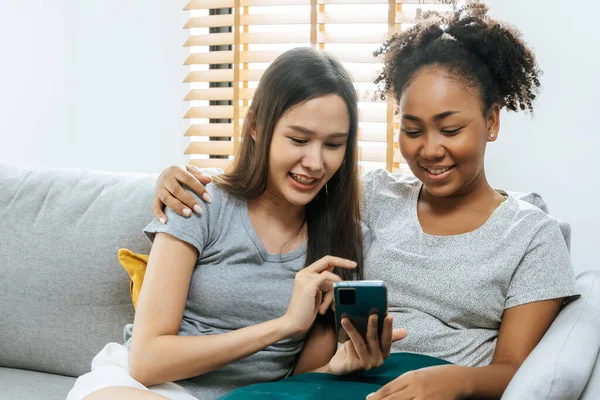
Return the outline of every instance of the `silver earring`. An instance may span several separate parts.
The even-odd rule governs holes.
[[[490,133],[490,138],[494,138],[495,136],[496,135],[492,133],[491,135]]]

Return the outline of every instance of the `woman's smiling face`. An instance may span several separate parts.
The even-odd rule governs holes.
[[[268,191],[294,205],[303,206],[309,203],[338,170],[344,161],[350,128],[350,120],[347,103],[338,95],[329,95],[315,98],[290,108],[277,123],[274,130],[270,148],[269,163]]]
[[[400,128],[399,143],[401,152],[414,175],[422,181],[426,190],[436,197],[442,197],[465,194],[471,191],[482,178],[485,182],[484,159],[487,141],[493,141],[497,138],[499,127],[499,107],[494,106],[487,117],[482,112],[482,103],[478,90],[468,86],[456,78],[450,77],[450,73],[440,67],[431,66],[418,70],[402,95],[400,101]]]

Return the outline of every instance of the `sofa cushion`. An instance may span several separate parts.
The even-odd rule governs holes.
[[[116,253],[121,246],[142,253],[148,253],[151,245],[141,230],[152,220],[151,206],[156,175],[110,173],[87,170],[26,170],[0,164],[0,312],[0,367],[12,367],[75,376],[88,372],[92,358],[109,342],[123,342],[123,326],[133,321],[133,308],[129,292],[129,277],[119,264]]]
[[[38,372],[16,369],[4,368],[0,368],[0,398],[14,400],[32,400],[36,399],[53,400],[64,400],[74,383],[76,378]]]
[[[119,249],[118,256],[119,261],[122,266],[128,273],[131,279],[130,286],[130,293],[134,309],[137,309],[137,304],[146,270],[149,258],[149,254],[137,254],[128,249]]]
[[[541,341],[521,366],[507,388],[502,398],[503,400],[540,399],[546,400],[579,399],[597,361],[600,350],[600,271],[587,271],[577,276],[577,291],[581,294],[581,298],[567,305],[559,314]]]
[[[589,380],[581,397],[580,400],[596,400],[600,399],[600,356],[596,359],[596,363]]]

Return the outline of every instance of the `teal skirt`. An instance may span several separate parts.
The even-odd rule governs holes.
[[[408,353],[395,353],[390,356],[381,367],[365,372],[359,372],[343,376],[321,373],[311,373],[301,374],[277,381],[252,385],[238,389],[220,398],[221,400],[244,399],[329,399],[365,399],[367,395],[378,390],[383,386],[406,372],[432,366],[450,364],[446,361],[423,355]]]

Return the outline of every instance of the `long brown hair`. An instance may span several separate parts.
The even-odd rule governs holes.
[[[241,198],[252,199],[262,195],[267,187],[270,148],[274,129],[278,121],[291,107],[319,97],[334,94],[340,96],[346,103],[350,119],[350,128],[344,161],[338,170],[317,195],[305,208],[305,219],[308,234],[306,267],[326,255],[333,255],[353,260],[358,263],[358,276],[362,277],[362,235],[360,223],[359,192],[357,158],[357,138],[358,122],[357,95],[350,75],[339,61],[324,53],[308,47],[291,49],[279,56],[266,70],[256,91],[243,126],[241,143],[232,166],[228,172],[215,179],[217,184],[228,192]],[[335,270],[343,279],[352,279],[353,274],[345,269]],[[251,131],[255,132],[255,141],[251,136]]]

